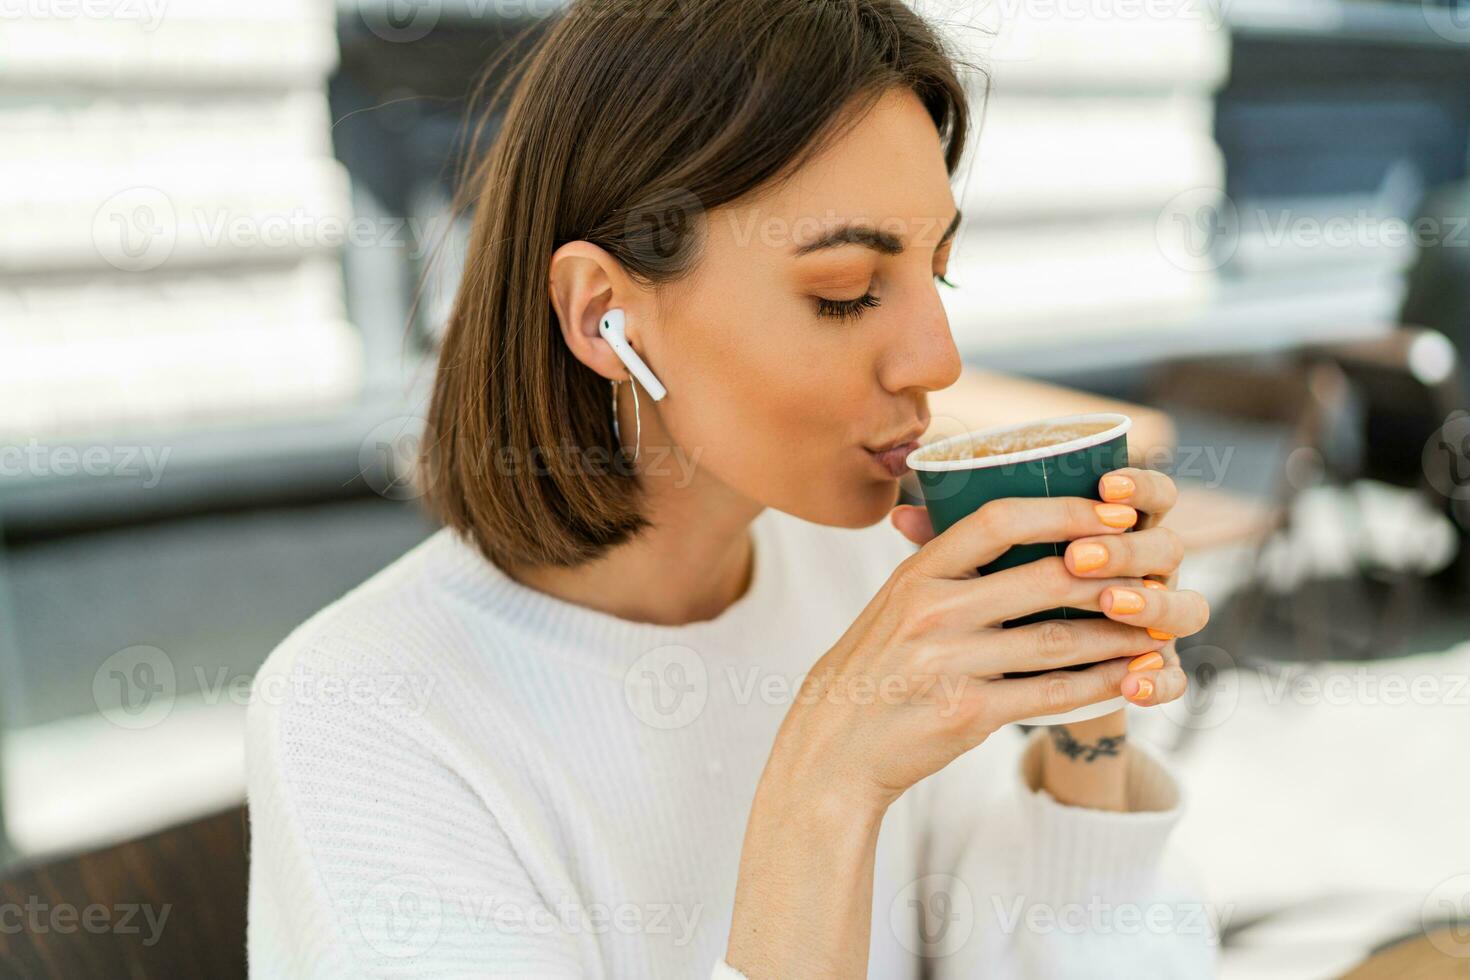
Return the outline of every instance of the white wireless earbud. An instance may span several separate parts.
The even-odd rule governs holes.
[[[610,309],[604,314],[599,324],[599,333],[610,345],[617,356],[655,401],[661,400],[667,393],[665,388],[653,374],[646,364],[627,341],[625,333],[625,312],[621,309]]]

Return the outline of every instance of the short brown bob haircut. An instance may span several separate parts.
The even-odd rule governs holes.
[[[475,211],[462,279],[440,351],[418,477],[430,511],[501,567],[584,564],[650,525],[640,510],[640,486],[614,442],[609,382],[575,359],[562,339],[548,292],[550,256],[563,243],[586,239],[618,258],[632,279],[653,288],[687,274],[697,262],[703,214],[761,189],[800,168],[892,87],[907,86],[935,120],[952,176],[963,154],[970,114],[966,91],[948,44],[903,0],[575,0],[496,89],[493,104],[510,95],[494,140],[461,189]]]

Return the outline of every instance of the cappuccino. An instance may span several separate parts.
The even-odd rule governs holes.
[[[951,442],[931,452],[925,452],[920,458],[925,461],[953,461],[984,458],[1045,448],[1101,433],[1115,426],[1115,421],[1073,423],[1040,423],[1001,433],[976,438],[972,441],[962,439]]]

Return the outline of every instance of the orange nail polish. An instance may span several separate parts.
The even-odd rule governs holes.
[[[1107,590],[1110,596],[1111,600],[1108,612],[1118,614],[1132,614],[1140,612],[1145,608],[1145,602],[1142,595],[1131,590],[1113,587]]]
[[[1137,521],[1138,513],[1134,508],[1122,504],[1100,503],[1093,506],[1101,522],[1110,527],[1119,528],[1125,528],[1133,526]]]
[[[1156,640],[1165,641],[1175,639],[1174,635],[1169,633],[1151,628],[1147,628],[1147,632],[1149,636]]]
[[[1102,544],[1095,542],[1073,543],[1068,549],[1071,556],[1074,570],[1080,572],[1086,572],[1100,568],[1106,564],[1109,558],[1109,552]]]
[[[1132,696],[1130,700],[1141,701],[1147,700],[1153,694],[1154,686],[1151,681],[1146,678],[1138,678],[1138,688]]]
[[[1145,588],[1156,590],[1167,590],[1167,586],[1163,583],[1152,579],[1144,579],[1142,583]]]
[[[1129,672],[1158,669],[1164,666],[1164,658],[1157,650],[1134,658],[1129,662],[1128,667]]]
[[[1104,500],[1112,501],[1123,499],[1132,495],[1136,488],[1134,481],[1126,476],[1118,475],[1107,475],[1101,479],[1101,494]]]

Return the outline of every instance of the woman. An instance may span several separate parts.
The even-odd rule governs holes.
[[[895,507],[900,459],[928,423],[926,395],[954,383],[962,368],[938,295],[959,217],[949,183],[966,141],[967,97],[938,38],[901,0],[629,0],[573,5],[527,62],[483,170],[465,273],[439,361],[421,478],[444,530],[295,631],[264,666],[248,721],[253,846],[249,957],[257,975],[630,977],[1191,976],[1210,972],[1210,937],[1188,929],[1042,928],[1034,913],[1088,903],[1176,909],[1158,858],[1179,812],[1179,791],[1164,763],[1126,741],[1122,712],[1023,738],[1010,722],[1123,696],[1144,707],[1178,698],[1186,683],[1169,637],[1197,631],[1207,614],[1199,595],[1142,586],[1178,566],[1178,540],[1158,526],[1123,534],[1142,514],[1154,523],[1175,500],[1167,477],[1130,468],[1103,479],[1104,506],[1077,498],[996,502],[936,538],[921,507]],[[668,392],[660,401],[637,389],[598,324],[619,309],[629,343]],[[1066,556],[977,579],[973,570],[1017,542],[1067,540]],[[999,629],[1000,622],[1061,604],[1104,611],[1107,618]]]

